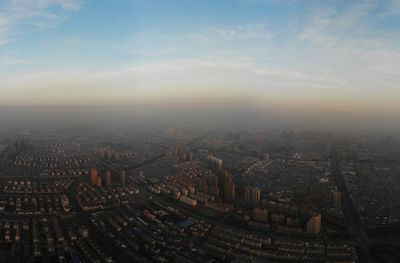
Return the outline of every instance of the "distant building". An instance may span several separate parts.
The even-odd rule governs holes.
[[[287,217],[286,220],[286,225],[289,227],[301,227],[303,225],[301,220],[296,218]]]
[[[104,182],[106,187],[110,187],[111,185],[111,178],[112,174],[111,176],[111,171],[107,170],[105,173],[105,175]]]
[[[260,206],[261,194],[261,190],[258,188],[245,187],[245,202],[248,207],[255,208],[259,208]]]
[[[113,155],[113,151],[110,149],[108,149],[105,154],[105,157],[108,159],[112,159]]]
[[[218,186],[218,177],[212,174],[210,174],[207,179],[209,187],[211,185],[215,186]]]
[[[223,170],[218,173],[218,180],[219,184],[218,184],[220,191],[220,195],[223,197],[225,197],[225,184],[230,181],[232,181],[232,176],[227,173],[227,172]]]
[[[280,213],[273,213],[271,216],[271,222],[279,224],[284,224],[285,222],[285,215]]]
[[[84,227],[80,227],[79,230],[80,235],[84,238],[87,238],[89,236],[89,232],[88,228]]]
[[[256,208],[254,209],[253,210],[253,220],[259,222],[266,223],[268,220],[268,213],[266,209],[262,209]]]
[[[321,230],[321,215],[319,214],[313,214],[307,223],[307,232],[311,234],[317,235],[320,234]]]
[[[90,180],[91,184],[96,185],[98,174],[97,170],[94,166],[92,169],[91,167],[90,174]]]
[[[270,160],[270,156],[269,153],[264,153],[263,155],[262,153],[261,160],[268,161]]]
[[[120,182],[123,187],[125,187],[126,183],[126,173],[124,169],[121,169],[120,174]]]
[[[194,187],[190,185],[187,187],[187,189],[189,194],[194,194],[196,190],[195,187]]]
[[[219,188],[217,186],[213,185],[212,184],[209,188],[209,194],[215,198],[218,198],[219,196]]]
[[[221,172],[223,169],[223,164],[222,159],[217,158],[211,155],[208,155],[207,159],[208,161],[208,168],[213,171],[216,172]]]
[[[340,209],[341,205],[341,192],[335,191],[333,191],[332,194],[333,208],[338,209]]]
[[[169,128],[166,128],[164,132],[166,134],[164,135],[170,136],[174,136],[176,133],[176,129],[172,127],[167,127]]]
[[[174,195],[175,199],[179,200],[181,196],[181,193],[179,191],[175,191],[177,192],[174,192]]]
[[[102,178],[99,176],[98,175],[96,182],[96,186],[100,188],[102,185]]]
[[[204,194],[208,194],[208,185],[206,180],[202,180],[199,186],[199,192],[206,193]]]
[[[166,157],[178,161],[182,162],[191,161],[193,160],[193,154],[187,149],[180,145],[176,145],[178,146],[171,148],[166,151]]]
[[[180,201],[191,206],[196,206],[197,204],[197,200],[195,199],[190,198],[186,196],[182,196],[180,199]]]
[[[225,182],[224,187],[224,200],[227,202],[233,202],[235,198],[235,184],[231,181],[233,180],[228,180],[230,181]]]

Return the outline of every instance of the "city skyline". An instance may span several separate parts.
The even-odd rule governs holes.
[[[117,263],[121,262],[232,263],[280,262],[285,263],[376,263],[399,262],[400,256],[400,88],[400,0],[49,0],[0,0],[0,262]]]

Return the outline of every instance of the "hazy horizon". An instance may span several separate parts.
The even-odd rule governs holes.
[[[80,128],[102,128],[113,129],[135,127],[173,127],[180,128],[187,127],[193,129],[214,129],[232,131],[254,130],[265,131],[277,129],[284,130],[316,130],[351,135],[356,134],[390,136],[400,137],[400,126],[395,115],[391,117],[381,115],[357,114],[346,112],[325,112],[301,109],[288,109],[272,107],[256,107],[252,105],[235,105],[212,103],[207,104],[189,105],[185,104],[177,105],[150,105],[120,106],[116,107],[110,106],[62,107],[58,106],[46,107],[1,107],[0,116],[0,125],[5,129],[28,129],[55,128],[59,129]]]
[[[202,1],[151,1],[131,0],[111,1],[59,0],[5,0],[0,2],[0,92],[1,120],[18,123],[38,121],[42,123],[63,122],[79,123],[120,119],[129,122],[135,110],[129,111],[128,107],[148,109],[142,116],[151,117],[151,107],[162,108],[170,114],[168,120],[179,119],[173,112],[181,116],[173,107],[181,108],[189,121],[203,123],[208,116],[211,124],[220,122],[239,127],[244,125],[263,126],[295,125],[325,129],[351,130],[396,133],[400,131],[397,115],[400,110],[399,74],[400,62],[400,39],[397,33],[400,28],[400,1],[309,1],[243,0]],[[102,118],[110,107],[114,113]]]

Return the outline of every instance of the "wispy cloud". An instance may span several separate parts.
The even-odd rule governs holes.
[[[95,104],[106,104],[118,101],[122,103],[145,101],[149,103],[173,100],[191,100],[202,97],[221,100],[245,100],[250,98],[259,100],[263,99],[270,100],[277,98],[283,98],[295,100],[306,100],[322,98],[334,101],[339,101],[345,98],[352,98],[357,102],[360,98],[361,93],[364,97],[371,91],[361,91],[346,79],[338,78],[337,73],[329,74],[323,71],[317,71],[299,70],[288,67],[277,67],[259,65],[253,61],[239,58],[205,57],[206,58],[169,60],[164,62],[152,62],[133,66],[113,71],[69,71],[65,72],[50,71],[32,74],[19,75],[18,79],[11,76],[3,79],[3,86],[13,93],[13,99],[17,102],[28,97],[31,102],[44,103],[47,98],[53,97],[52,103],[64,103],[68,101],[72,103],[80,103],[88,100]],[[21,93],[30,95],[21,97]]]
[[[254,51],[254,46],[260,46],[264,47],[271,44],[273,39],[273,33],[265,23],[246,23],[233,25],[196,26],[187,31],[165,32],[157,30],[151,30],[136,32],[127,40],[114,46],[115,49],[128,53],[135,56],[144,57],[150,60],[161,58],[186,58],[202,56],[219,56],[222,54],[232,53],[236,56],[241,53],[245,53],[249,51]]]
[[[347,100],[370,102],[375,99],[396,101],[400,99],[400,76],[397,71],[400,67],[400,39],[395,28],[381,28],[378,24],[400,13],[397,1],[340,1],[341,4],[323,4],[319,1],[311,1],[303,7],[301,14],[288,12],[285,20],[270,19],[265,16],[226,23],[211,21],[201,25],[195,24],[172,29],[160,25],[129,31],[132,37],[115,36],[96,44],[93,39],[79,38],[63,39],[62,43],[77,54],[68,71],[33,70],[31,74],[16,74],[2,78],[2,86],[16,101],[28,98],[40,102],[47,100],[54,102],[70,101],[76,103],[89,101],[100,104],[121,101],[161,99],[177,96],[181,98],[206,96],[223,98],[229,96],[240,98],[251,96],[257,99],[271,98],[314,99],[338,101]],[[0,12],[0,26],[9,38],[14,37],[9,30],[22,25],[33,27],[49,25],[62,19],[62,14],[55,13],[48,8],[52,6],[67,12],[79,8],[80,1],[35,0],[31,1],[8,1],[7,8]],[[7,65],[27,62],[15,55],[5,57],[0,64]],[[267,4],[281,5],[278,0],[237,0],[249,4]],[[285,1],[284,5],[302,5],[305,1]],[[99,61],[109,70],[99,71],[97,65],[91,65]],[[77,70],[81,64],[89,65],[84,71]],[[94,55],[85,57],[83,50]],[[33,6],[30,2],[36,2],[40,7]],[[20,98],[20,94],[31,94]],[[61,55],[61,59],[69,60]]]
[[[238,2],[246,4],[279,4],[284,5],[293,4],[297,2],[299,2],[299,0],[287,0],[283,1],[279,0],[237,0]]]
[[[334,7],[318,6],[312,9],[304,26],[300,28],[298,35],[298,39],[302,41],[308,41],[314,44],[321,44],[328,45],[337,44],[338,41],[343,42],[347,42],[357,40],[361,42],[373,40],[383,34],[382,29],[376,25],[385,19],[391,16],[400,14],[400,5],[398,0],[386,1],[377,0],[373,1],[363,0],[365,1],[351,2],[347,6],[339,8],[338,6]],[[394,40],[396,36],[391,37],[385,34],[384,40]]]
[[[9,57],[0,57],[0,66],[6,66],[17,65],[26,64],[30,62],[28,60],[15,58]]]
[[[250,41],[268,41],[272,39],[272,32],[268,30],[267,26],[264,24],[244,24],[240,25],[221,27],[208,27],[197,32],[192,34],[192,37],[201,44],[226,44],[227,42]]]
[[[313,70],[318,74],[341,80],[342,84],[346,84],[343,88],[358,90],[361,97],[363,92],[374,90],[382,92],[391,92],[399,88],[400,75],[396,72],[400,65],[400,38],[393,32],[388,32],[376,25],[395,13],[400,14],[400,10],[391,9],[395,1],[361,1],[356,4],[352,4],[341,9],[322,7],[315,8],[304,26],[300,27],[295,39],[304,45],[300,52],[306,55],[298,57],[303,60],[303,66]],[[308,56],[313,59],[307,62],[304,58]]]
[[[81,4],[81,0],[5,0],[0,3],[0,45],[6,44],[12,41],[15,36],[19,34],[19,27],[22,27],[21,31],[25,31],[31,27],[46,27],[53,26],[64,18],[62,14],[51,11],[52,7],[58,8],[65,12],[75,10],[79,8]]]

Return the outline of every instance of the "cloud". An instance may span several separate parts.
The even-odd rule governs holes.
[[[13,40],[3,37],[5,36],[0,36],[0,47],[7,44],[11,42]]]
[[[396,0],[387,0],[386,3],[387,7],[380,15],[381,18],[395,16],[400,14],[400,1]]]
[[[26,64],[30,62],[27,60],[15,58],[6,57],[4,58],[0,57],[0,66],[6,66],[17,65]]]
[[[164,57],[187,57],[193,55],[217,55],[221,53],[225,53],[233,50],[237,55],[239,46],[242,52],[248,50],[255,45],[264,46],[270,43],[273,37],[272,31],[268,29],[268,25],[261,23],[245,23],[245,24],[210,26],[206,26],[200,27],[196,26],[186,31],[165,32],[158,30],[148,30],[135,33],[127,40],[119,44],[114,48],[135,55],[149,58]]]
[[[195,41],[199,42],[201,44],[226,44],[226,42],[249,41],[268,41],[272,39],[272,32],[268,30],[266,24],[244,24],[240,25],[221,27],[208,27],[197,32],[192,35]]]
[[[362,84],[350,82],[353,79],[339,78],[336,72],[330,73],[323,70],[317,71],[304,69],[300,70],[289,67],[265,66],[248,59],[216,57],[203,57],[205,58],[168,60],[163,62],[150,62],[110,71],[52,71],[30,74],[19,74],[17,79],[13,76],[4,77],[2,83],[3,90],[8,94],[0,103],[5,104],[10,103],[20,105],[28,104],[79,105],[107,105],[139,103],[166,103],[179,101],[183,102],[210,101],[239,102],[244,103],[250,101],[273,101],[277,103],[282,100],[291,101],[321,101],[337,102],[351,100],[356,103],[362,101],[365,105],[372,97],[376,100],[381,100],[384,96],[378,92],[369,90],[361,90],[356,86]],[[386,91],[383,95],[396,94],[396,90]],[[367,61],[375,59],[374,57],[365,57]]]
[[[12,41],[15,36],[21,32],[17,32],[19,27],[23,27],[24,33],[30,27],[46,27],[53,26],[64,19],[63,12],[66,12],[78,9],[81,4],[81,0],[6,0],[0,3],[0,45],[4,45]],[[52,7],[59,8],[61,12],[51,11]]]
[[[248,4],[248,5],[253,4],[279,4],[283,5],[294,4],[299,2],[299,0],[287,0],[283,1],[279,0],[237,0],[239,3]]]
[[[112,56],[123,57],[123,63],[112,64],[105,57],[103,63],[110,70],[100,71],[88,66],[86,70],[77,70],[81,56],[77,56],[69,71],[46,71],[34,70],[32,74],[17,74],[2,78],[2,89],[7,94],[0,103],[24,103],[83,104],[87,103],[98,104],[129,103],[133,101],[194,100],[198,98],[228,100],[265,100],[318,101],[323,106],[327,100],[341,108],[343,102],[367,105],[375,100],[392,104],[400,99],[399,86],[400,51],[399,38],[394,31],[380,29],[376,24],[389,16],[387,4],[377,5],[375,1],[361,1],[357,3],[339,7],[313,5],[312,10],[306,9],[305,14],[288,16],[287,20],[271,27],[266,18],[261,24],[254,20],[242,24],[195,26],[179,31],[164,31],[158,27],[139,32],[122,44],[119,38],[114,42],[95,44],[84,39],[72,39],[66,42],[68,47],[74,46],[78,50],[89,50],[96,55],[96,62],[102,60],[105,53],[112,51]],[[41,1],[43,6],[55,5],[68,11],[77,7],[64,5],[59,1]],[[3,59],[3,65],[22,62],[9,56]],[[302,23],[295,23],[298,15],[307,20]],[[0,22],[8,28],[10,20]],[[43,14],[49,11],[42,7],[39,13]],[[94,45],[96,51],[90,50]]]
[[[373,1],[363,0],[365,1],[351,2],[344,6],[317,6],[312,8],[305,24],[300,29],[297,36],[299,41],[307,41],[312,44],[316,44],[329,45],[357,40],[361,43],[365,41],[370,41],[379,38],[391,41],[399,41],[397,34],[385,34],[385,27],[380,27],[379,24],[389,17],[400,14],[400,5],[398,0],[384,1],[379,0]]]
[[[135,78],[145,85],[149,79],[155,80],[159,80],[158,87],[175,85],[182,87],[197,87],[201,90],[202,88],[211,87],[231,90],[238,89],[242,89],[246,92],[251,93],[255,93],[285,91],[281,89],[292,90],[317,87],[320,88],[332,89],[339,83],[336,79],[324,77],[310,72],[295,69],[288,67],[270,66],[260,65],[250,59],[246,59],[239,57],[203,57],[205,58],[171,60],[163,62],[149,63],[123,69],[120,73]]]
[[[364,97],[376,95],[381,96],[386,95],[395,97],[399,99],[400,95],[394,92],[400,88],[400,75],[396,72],[400,65],[400,40],[398,35],[386,28],[377,25],[397,11],[389,12],[391,5],[389,1],[361,1],[356,4],[350,4],[343,7],[322,6],[314,7],[307,21],[293,30],[292,42],[297,43],[297,48],[292,49],[289,47],[292,63],[325,78],[337,80],[337,87],[345,93],[356,94],[360,97]]]

